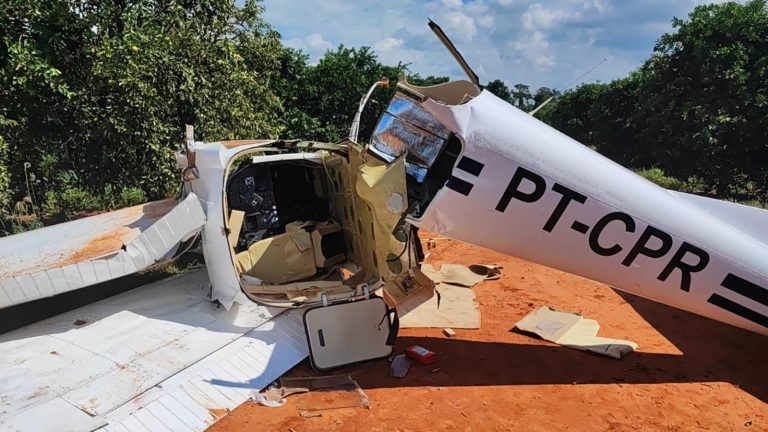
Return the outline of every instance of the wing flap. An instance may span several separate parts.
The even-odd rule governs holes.
[[[21,234],[4,238],[0,244],[0,261],[10,263],[0,275],[0,309],[74,290],[107,281],[143,270],[173,254],[178,244],[199,230],[205,222],[205,214],[197,196],[191,194],[170,210],[165,202],[160,213],[150,210],[159,208],[151,203],[140,208],[143,212],[137,212],[135,208],[120,210]],[[13,251],[18,251],[21,258],[15,257]],[[35,249],[44,251],[35,256]]]

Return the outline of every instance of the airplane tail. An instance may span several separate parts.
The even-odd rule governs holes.
[[[727,201],[709,198],[691,194],[673,191],[668,191],[678,198],[692,205],[733,226],[768,246],[768,210]]]

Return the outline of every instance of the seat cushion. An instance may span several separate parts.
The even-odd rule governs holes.
[[[281,234],[254,242],[248,249],[236,255],[236,264],[239,271],[267,282],[278,284],[296,281],[316,274],[315,257],[310,234],[303,230],[298,230]]]

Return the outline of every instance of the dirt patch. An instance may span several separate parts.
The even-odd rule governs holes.
[[[502,279],[480,283],[476,289],[482,312],[482,327],[477,330],[456,330],[456,337],[448,339],[437,329],[402,329],[396,348],[397,353],[413,343],[437,352],[437,362],[429,366],[414,364],[405,379],[388,377],[389,364],[383,360],[345,368],[332,373],[351,373],[371,400],[371,409],[329,409],[316,418],[302,418],[295,405],[307,395],[293,395],[282,408],[266,408],[247,402],[211,427],[211,431],[261,430],[420,431],[453,430],[525,431],[606,430],[619,431],[768,430],[768,338],[616,291],[607,286],[535,264],[451,240],[438,240],[429,262],[492,263],[504,266]],[[511,331],[515,323],[531,310],[544,304],[580,313],[601,323],[600,336],[633,340],[639,344],[638,351],[618,360],[573,350]],[[289,372],[288,376],[310,376],[315,374],[305,361]]]
[[[39,388],[25,398],[25,400],[29,401],[45,395],[48,393],[47,386],[45,387]]]
[[[73,322],[74,327],[75,326],[82,326],[88,324],[88,321],[80,319],[78,319]]]
[[[93,233],[93,237],[82,247],[74,251],[67,250],[67,249],[50,252],[46,255],[36,256],[27,263],[12,268],[6,263],[0,260],[0,278],[16,277],[62,267],[80,262],[97,258],[116,252],[125,244],[133,240],[140,233],[137,224],[140,219],[151,222],[162,217],[172,210],[177,203],[176,199],[170,198],[162,200],[104,213],[88,215],[92,221],[92,226],[97,227],[110,226],[108,230]],[[56,232],[57,227],[48,227],[47,236],[53,236]],[[141,223],[147,225],[146,221]]]
[[[126,238],[132,231],[132,229],[124,226],[120,226],[110,231],[98,234],[89,240],[86,245],[72,253],[60,261],[57,265],[62,267],[97,258],[114,253],[120,250],[123,245]]]
[[[208,410],[209,414],[213,416],[215,419],[219,419],[226,416],[229,412],[229,410],[224,408],[209,408]]]

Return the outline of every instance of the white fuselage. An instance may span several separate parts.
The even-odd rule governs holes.
[[[445,105],[428,98],[421,105],[461,139],[463,150],[446,186],[439,191],[422,216],[409,222],[425,229],[583,276],[653,300],[763,334],[768,332],[768,244],[751,234],[755,228],[740,229],[738,221],[722,215],[750,212],[751,220],[761,219],[768,229],[768,211],[758,211],[734,204],[711,200],[711,207],[727,207],[727,211],[715,212],[680,194],[668,191],[644,179],[496,97],[487,91],[462,105]]]

